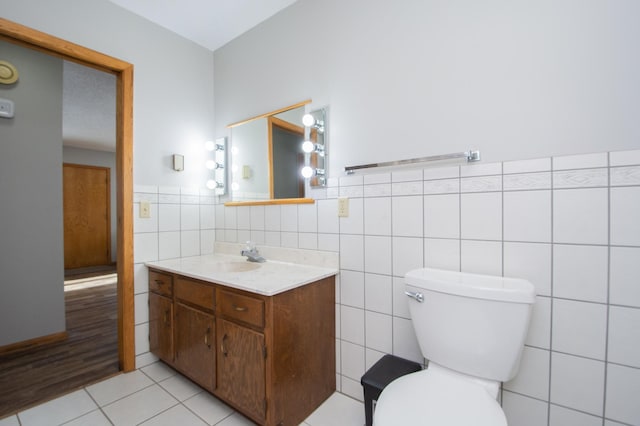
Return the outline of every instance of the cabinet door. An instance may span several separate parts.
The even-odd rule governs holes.
[[[264,420],[266,412],[265,385],[265,354],[264,335],[247,328],[222,319],[217,319],[217,341],[218,351],[217,374],[218,380],[216,393],[222,398],[226,399],[247,415],[259,420]]]
[[[168,362],[173,362],[173,329],[172,325],[173,311],[173,304],[171,299],[164,297],[150,291],[149,296],[149,333],[150,351],[156,355],[161,359]]]
[[[180,303],[176,303],[175,342],[176,347],[175,362],[176,367],[192,379],[207,389],[213,391],[215,384],[215,324],[213,315],[191,308]]]

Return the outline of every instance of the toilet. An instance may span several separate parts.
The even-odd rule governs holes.
[[[373,421],[374,426],[411,425],[448,426],[507,426],[506,418],[497,398],[501,382],[511,380],[517,373],[535,297],[534,286],[528,280],[424,268],[408,272],[405,276],[405,288],[414,329],[422,353],[429,362],[427,369],[400,377],[389,384],[382,392],[376,404]]]

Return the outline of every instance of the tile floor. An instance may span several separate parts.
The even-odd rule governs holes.
[[[130,373],[119,375],[11,416],[0,420],[0,426],[50,426],[59,425],[88,426],[117,425],[174,426],[204,426],[208,425],[227,426],[254,425],[250,421],[205,391],[164,364],[157,362]],[[339,393],[335,393],[303,422],[304,426],[360,426],[365,424],[363,403]]]

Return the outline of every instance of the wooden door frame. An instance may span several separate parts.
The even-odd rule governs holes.
[[[118,348],[120,369],[125,372],[135,370],[134,301],[133,237],[133,68],[131,64],[25,26],[0,18],[0,39],[113,74],[116,78],[116,191],[117,213],[117,262],[118,282],[117,286],[118,302]]]

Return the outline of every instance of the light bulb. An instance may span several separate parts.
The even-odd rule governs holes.
[[[311,177],[313,174],[313,169],[311,168],[312,167],[306,166],[301,169],[301,173],[303,177],[307,179]]]
[[[205,144],[205,149],[209,151],[213,151],[215,149],[216,145],[214,141],[206,141]]]
[[[310,127],[314,125],[316,121],[312,114],[308,113],[304,115],[303,114],[302,121],[305,127]]]
[[[217,182],[215,180],[211,179],[208,179],[206,183],[206,187],[209,189],[215,189],[217,186]]]
[[[205,166],[207,169],[212,170],[216,169],[216,162],[213,160],[208,160],[207,162],[206,160]]]
[[[232,189],[233,191],[237,191],[239,188],[239,184],[237,182],[233,182],[232,185]]]
[[[310,153],[314,151],[314,143],[311,141],[307,140],[303,142],[302,147],[303,152],[308,153]]]

